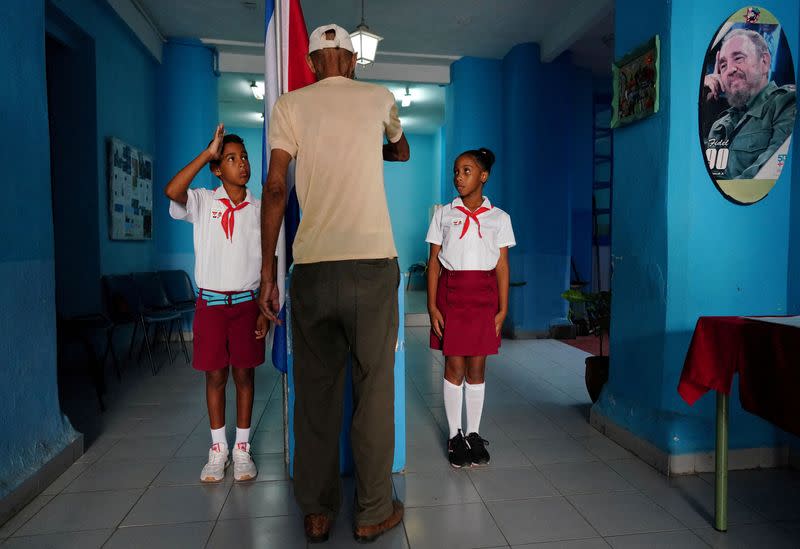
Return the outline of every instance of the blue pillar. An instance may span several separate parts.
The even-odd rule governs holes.
[[[163,188],[172,176],[201,152],[208,144],[218,121],[218,105],[217,80],[213,70],[214,52],[197,40],[183,39],[171,39],[164,45],[162,63],[159,69],[157,83],[157,108],[156,179],[154,193],[154,227],[157,255],[157,267],[162,269],[177,268],[186,270],[193,278],[194,262],[192,228],[190,224],[172,220],[168,213],[169,202],[163,194]],[[217,180],[206,168],[196,178],[192,186],[214,188],[218,185]]]
[[[442,202],[447,203],[457,195],[452,183],[452,167],[457,155],[466,150],[488,147],[496,154],[496,161],[490,180],[485,191],[490,198],[502,206],[502,198],[509,183],[504,177],[505,166],[508,160],[503,151],[501,61],[466,57],[454,62],[451,67],[451,82],[446,91],[445,117],[446,121],[444,166],[442,182]]]
[[[520,287],[512,287],[510,294],[510,327],[512,332],[518,336],[546,335],[551,323],[566,316],[567,304],[559,295],[569,287],[571,244],[571,200],[570,183],[577,166],[582,165],[584,173],[591,160],[590,141],[584,138],[583,149],[576,149],[573,133],[576,115],[572,98],[577,70],[566,57],[546,64],[540,62],[539,45],[529,43],[516,46],[503,59],[503,107],[505,168],[504,177],[509,182],[502,206],[511,214],[518,244],[511,252],[511,280],[526,283]],[[590,83],[587,90],[581,92],[585,97],[580,113],[590,106]]]
[[[700,147],[697,110],[700,69],[707,46],[720,26],[741,4],[734,0],[727,0],[701,6],[690,0],[618,0],[616,8],[616,54],[617,58],[659,33],[661,40],[661,112],[640,122],[615,130],[614,155],[613,254],[614,260],[610,379],[593,411],[671,455],[708,451],[714,448],[714,395],[707,395],[690,409],[675,392],[696,319],[703,315],[787,314],[790,290],[789,269],[790,231],[791,193],[794,158],[784,167],[783,174],[767,197],[753,206],[738,206],[724,199],[708,177]],[[782,437],[774,427],[741,409],[737,396],[730,399],[730,448],[774,447]],[[792,0],[770,2],[768,9],[780,20],[792,50],[798,53],[800,6]]]

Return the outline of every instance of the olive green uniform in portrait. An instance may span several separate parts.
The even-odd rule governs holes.
[[[753,179],[760,169],[791,134],[794,125],[796,109],[796,94],[794,85],[777,86],[774,82],[770,83],[748,103],[746,109],[729,108],[713,125],[709,133],[708,141],[715,140],[719,143],[728,140],[729,156],[725,173],[716,179]]]

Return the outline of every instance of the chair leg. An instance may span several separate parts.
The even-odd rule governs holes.
[[[169,363],[172,364],[173,362],[173,358],[171,350],[171,347],[167,333],[166,327],[165,327],[163,322],[160,322],[159,325],[161,331],[165,338],[165,342],[168,354],[169,359]]]
[[[132,358],[132,354],[135,341],[136,334],[138,329],[138,322],[134,322],[134,327],[129,348],[128,358],[129,360]],[[140,349],[140,353],[141,355],[141,351]]]
[[[144,324],[144,320],[142,320],[143,326],[144,339],[148,354],[150,362],[152,375],[156,375],[157,372],[156,369],[149,338],[148,333],[147,325]]]
[[[177,320],[178,324],[178,332],[186,364],[190,364],[190,361],[188,352],[185,339],[183,335],[182,328],[182,318]]]
[[[121,382],[121,372],[119,362],[114,348],[113,341],[113,327],[107,330],[106,345],[106,349],[103,358],[102,363],[104,368],[107,361],[107,358],[109,354],[111,355],[117,379]]]

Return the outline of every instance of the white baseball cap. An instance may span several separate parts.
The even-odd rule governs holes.
[[[309,53],[326,48],[342,48],[354,53],[354,48],[349,33],[341,27],[335,24],[328,24],[316,28],[309,36]],[[325,39],[325,34],[330,31],[335,31],[335,37],[331,40]]]

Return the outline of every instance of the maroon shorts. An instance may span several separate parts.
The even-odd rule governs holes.
[[[496,271],[451,271],[442,269],[437,288],[436,304],[445,321],[442,340],[430,329],[430,348],[442,350],[444,356],[483,356],[497,354],[500,346],[500,337],[496,335],[494,319],[499,309],[499,302]]]
[[[265,359],[265,339],[256,339],[255,331],[259,308],[255,299],[232,305],[220,305],[208,306],[205,299],[197,298],[193,327],[193,368],[202,371],[212,371],[221,369],[230,365],[236,368],[253,368],[263,363]]]

